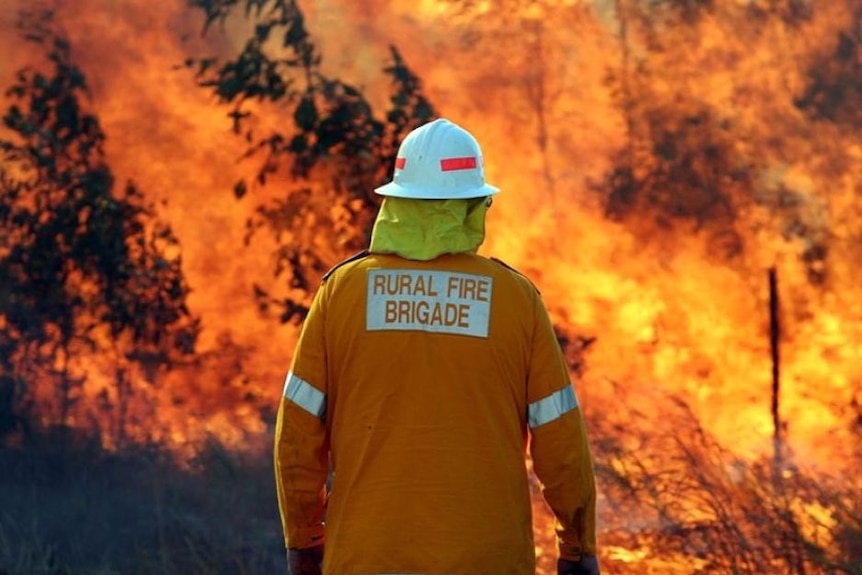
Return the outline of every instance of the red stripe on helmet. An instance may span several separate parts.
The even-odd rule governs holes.
[[[441,171],[451,171],[471,169],[475,169],[477,166],[477,157],[459,157],[457,158],[448,158],[440,160]]]
[[[397,157],[395,161],[395,168],[398,169],[404,169],[404,168],[406,164],[406,158],[402,157]]]

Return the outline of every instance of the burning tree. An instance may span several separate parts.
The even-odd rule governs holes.
[[[50,13],[24,14],[19,29],[28,41],[45,49],[50,67],[49,74],[31,66],[18,71],[16,83],[6,92],[12,103],[3,115],[4,133],[0,133],[0,278],[0,433],[7,434],[35,425],[89,428],[100,433],[107,444],[123,442],[127,429],[145,422],[151,414],[130,411],[131,380],[142,376],[155,386],[155,373],[193,351],[199,324],[186,307],[188,288],[182,272],[180,246],[170,227],[160,221],[140,190],[131,182],[119,190],[104,154],[105,136],[95,115],[89,111],[87,79],[72,59],[69,43],[53,26]],[[82,401],[86,391],[99,401]]]
[[[795,1],[734,3],[672,1],[648,3],[615,1],[621,59],[610,79],[625,128],[625,138],[604,178],[591,184],[601,200],[605,215],[628,228],[640,243],[671,259],[678,253],[681,232],[702,241],[702,257],[756,278],[767,278],[763,268],[780,261],[787,278],[785,318],[789,326],[803,326],[826,293],[853,299],[841,273],[840,255],[851,249],[841,228],[858,226],[856,211],[824,199],[784,174],[800,169],[817,175],[819,183],[839,189],[853,163],[833,138],[836,131],[858,147],[858,135],[811,120],[843,118],[852,127],[858,82],[847,82],[858,65],[858,24],[838,33],[837,57],[801,53],[773,59],[760,77],[743,73],[758,34],[778,42],[794,35],[812,38],[829,19],[811,3]],[[629,518],[634,538],[623,545],[627,549],[658,550],[674,557],[665,567],[670,572],[739,573],[860,573],[858,509],[858,485],[831,478],[829,470],[805,468],[787,441],[788,418],[779,418],[777,396],[773,396],[774,436],[788,457],[738,458],[702,427],[692,408],[699,397],[658,393],[669,405],[649,397],[665,421],[644,424],[644,435],[628,431],[643,416],[636,407],[625,413],[625,427],[607,428],[600,442],[609,504]],[[721,365],[715,348],[698,377],[675,374],[693,388]],[[850,2],[833,9],[859,16],[858,4]],[[769,404],[765,387],[761,395],[753,391],[751,401],[761,400],[765,413]],[[800,335],[787,330],[780,339],[800,345]],[[854,468],[859,461],[844,461],[841,468]],[[608,524],[621,524],[609,513]],[[831,406],[838,414],[848,406]]]
[[[249,235],[264,227],[276,236],[275,274],[287,278],[288,294],[277,298],[258,287],[255,294],[261,310],[278,309],[281,322],[300,321],[306,314],[317,279],[331,265],[350,253],[365,248],[379,201],[372,190],[388,178],[400,142],[409,131],[432,118],[435,112],[421,90],[421,82],[406,65],[396,47],[390,47],[391,60],[383,70],[392,79],[391,107],[382,114],[377,113],[361,90],[321,71],[322,56],[305,25],[304,14],[296,0],[188,0],[189,5],[204,11],[204,35],[215,22],[223,24],[244,8],[244,16],[254,21],[253,35],[247,39],[240,53],[225,61],[211,57],[187,60],[186,65],[195,70],[199,86],[213,91],[221,103],[230,105],[234,132],[249,144],[244,158],[262,158],[253,183],[262,186],[284,168],[294,183],[283,197],[258,207],[257,217],[248,222]],[[280,117],[290,118],[290,126],[273,128],[269,134],[261,137],[255,112],[268,105],[276,108]],[[250,190],[250,183],[244,180],[237,183],[233,190],[240,199]]]

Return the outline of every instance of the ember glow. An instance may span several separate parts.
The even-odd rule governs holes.
[[[746,462],[779,456],[783,474],[802,467],[839,481],[847,493],[858,492],[862,445],[862,271],[862,212],[857,199],[862,191],[862,83],[840,70],[862,71],[859,1],[729,2],[697,14],[657,7],[663,23],[649,22],[647,2],[564,1],[456,3],[444,1],[328,0],[301,3],[328,72],[364,89],[374,104],[388,97],[380,75],[390,44],[397,46],[440,114],[471,129],[483,147],[488,181],[503,190],[489,214],[488,237],[481,253],[499,257],[534,280],[580,364],[576,386],[595,436],[600,465],[621,476],[635,477],[672,468],[667,450],[702,432],[730,454],[715,466],[728,474],[717,485],[738,501],[758,494],[746,491]],[[274,244],[262,234],[245,247],[246,221],[260,201],[278,196],[291,182],[278,178],[239,201],[230,190],[238,179],[252,175],[253,165],[239,160],[245,144],[231,133],[227,110],[196,84],[182,62],[190,55],[231,53],[251,27],[239,18],[202,37],[203,15],[179,0],[152,3],[139,0],[57,2],[55,16],[92,88],[92,107],[107,135],[108,160],[119,182],[131,179],[154,201],[181,241],[183,268],[193,289],[190,304],[203,323],[196,359],[161,375],[157,394],[143,384],[130,436],[159,441],[185,454],[210,435],[235,448],[267,444],[270,421],[295,338],[295,328],[260,314],[252,298],[253,285],[279,290],[272,273]],[[609,531],[603,554],[615,573],[688,573],[697,571],[696,552],[683,559],[656,559],[650,541],[621,538]],[[30,0],[11,0],[0,9],[0,85],[8,86],[18,68],[42,63],[41,54],[15,32],[15,16]],[[777,413],[773,409],[768,270],[776,271],[780,316],[780,394]],[[659,519],[605,502],[609,530],[624,529],[636,539]],[[81,357],[75,365],[90,376],[83,401],[94,401],[117,375],[99,358]],[[830,509],[799,500],[795,507],[811,537],[835,521]],[[638,455],[637,463],[603,452],[606,440]],[[260,109],[264,123],[283,123],[279,109]],[[552,526],[539,506],[536,517],[549,540]],[[626,188],[613,173],[625,174],[636,184]],[[321,229],[317,241],[326,246],[331,230]],[[332,263],[346,255],[330,245]],[[547,547],[540,564],[549,568]]]

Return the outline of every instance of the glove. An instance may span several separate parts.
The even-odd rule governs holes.
[[[596,556],[583,556],[577,561],[573,561],[561,558],[558,559],[557,566],[557,575],[600,575],[599,563]]]
[[[321,575],[324,549],[324,545],[319,545],[314,547],[299,549],[287,549],[287,555],[288,571],[289,575]]]

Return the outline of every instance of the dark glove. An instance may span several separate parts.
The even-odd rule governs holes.
[[[324,545],[319,545],[315,547],[300,549],[288,549],[287,553],[288,571],[290,575],[321,575],[324,549]]]
[[[583,556],[580,560],[576,561],[567,560],[562,558],[558,559],[557,566],[557,575],[600,575],[599,563],[596,556]]]

